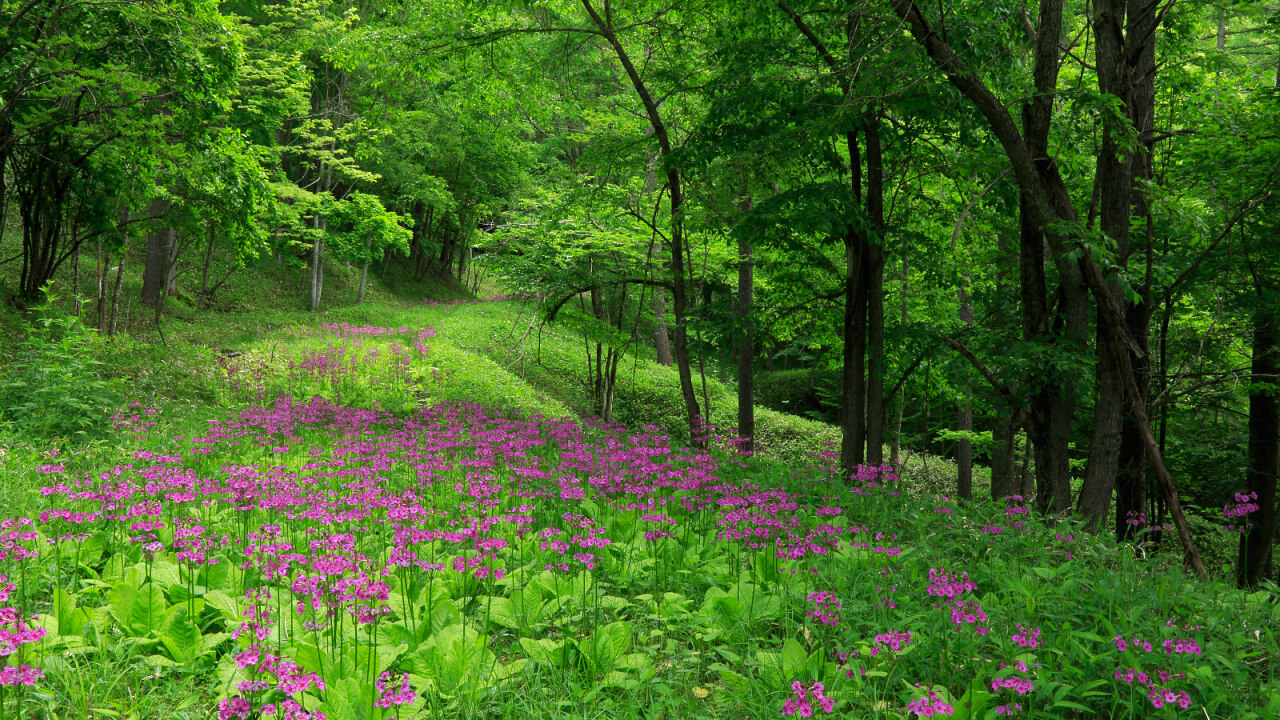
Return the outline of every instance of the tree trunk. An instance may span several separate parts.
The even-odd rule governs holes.
[[[879,116],[871,113],[865,128],[867,151],[867,211],[876,237],[867,245],[867,372],[866,425],[867,463],[876,466],[883,465],[884,422],[886,417],[884,395],[885,360],[884,339],[884,268],[885,264],[883,190],[883,160]]]
[[[171,248],[174,241],[174,231],[170,228],[153,226],[148,233],[146,256],[143,274],[142,301],[144,305],[155,308],[160,306],[162,298],[168,289],[168,271]],[[153,225],[158,224],[168,209],[169,203],[161,199],[153,199],[149,206],[149,215]]]
[[[738,243],[738,281],[736,310],[739,329],[736,351],[737,355],[738,404],[737,423],[737,433],[741,440],[740,450],[744,453],[752,452],[754,448],[755,422],[754,403],[754,333],[751,324],[751,315],[753,300],[753,269],[752,246],[749,240],[739,236]],[[739,206],[744,215],[752,210],[752,198],[748,195]]]
[[[1154,178],[1155,46],[1155,9],[1153,0],[1129,0],[1128,14],[1130,25],[1126,38],[1141,40],[1141,46],[1137,51],[1138,62],[1133,71],[1130,105],[1130,119],[1141,140],[1134,154],[1131,173],[1134,181],[1131,187],[1132,215],[1144,219],[1146,231],[1142,237],[1146,264],[1141,303],[1126,308],[1126,323],[1141,352],[1130,356],[1142,402],[1149,412],[1152,364],[1150,330],[1154,299],[1154,221],[1145,186]],[[1123,419],[1116,492],[1117,510],[1117,539],[1125,540],[1134,527],[1119,521],[1131,511],[1140,511],[1148,505],[1149,468],[1142,445],[1141,434],[1132,417],[1127,414]],[[1161,513],[1152,512],[1147,522],[1157,526],[1162,522]],[[1135,55],[1131,48],[1125,51],[1130,58]],[[1159,453],[1164,454],[1164,444],[1161,440]]]
[[[906,385],[905,378],[899,384],[895,406],[890,460],[890,464],[895,468],[899,468],[899,463],[906,394]],[[909,322],[909,266],[905,235],[902,254],[901,281],[902,285],[900,293],[901,297],[900,309],[902,326],[906,327]]]
[[[108,337],[112,337],[116,334],[117,328],[117,322],[121,293],[122,283],[122,279],[124,272],[127,255],[127,245],[122,245],[113,289],[108,330]]]
[[[655,287],[652,300],[652,310],[654,319],[655,349],[657,362],[669,368],[672,364],[672,360],[666,315],[666,304],[664,291],[659,287]]]
[[[109,258],[104,256],[104,250],[103,243],[99,240],[96,244],[96,307],[97,317],[95,326],[101,335],[106,329],[105,321],[107,316],[106,307],[106,264]]]
[[[972,443],[968,437],[963,437],[958,441],[956,449],[957,475],[957,496],[966,501],[972,499],[973,454]],[[965,387],[960,390],[965,393],[965,397],[961,398],[957,418],[958,430],[965,433],[973,432],[973,401],[969,396],[970,388]],[[967,327],[972,327],[974,323],[974,309],[968,292],[962,287],[958,292],[959,308],[958,313],[960,321]],[[968,273],[962,275],[962,282],[968,281]]]
[[[1239,521],[1249,525],[1247,532],[1241,535],[1236,570],[1236,580],[1240,587],[1254,587],[1271,574],[1276,523],[1277,476],[1280,472],[1280,395],[1276,389],[1280,384],[1280,312],[1264,305],[1256,312],[1254,321],[1248,428],[1248,468],[1246,474],[1246,491],[1257,494],[1255,502],[1259,509]],[[1257,299],[1261,304],[1269,299],[1264,296]]]
[[[82,302],[80,288],[80,252],[77,250],[73,252],[72,263],[72,273],[73,277],[72,286],[72,314],[79,318],[81,311],[81,306]],[[73,243],[74,241],[74,236],[78,231],[73,223],[72,227]]]
[[[323,251],[324,247],[323,234],[326,224],[324,219],[318,215],[312,217],[312,227],[316,232],[314,238],[311,257],[310,277],[309,310],[314,311],[318,310],[321,301],[323,286]]]
[[[840,463],[846,475],[864,463],[866,405],[865,376],[867,301],[867,290],[865,282],[868,243],[861,227],[852,224],[846,229],[844,237],[846,269],[844,299],[842,378],[842,439]],[[855,201],[861,205],[862,166],[856,131],[846,133],[846,142],[850,159],[850,185]]]
[[[1084,518],[1086,531],[1097,532],[1102,529],[1111,508],[1111,500],[1118,470],[1123,416],[1124,389],[1118,376],[1119,369],[1111,359],[1114,349],[1105,347],[1104,331],[1099,327],[1096,372],[1096,396],[1088,460],[1076,512]],[[1117,515],[1117,523],[1131,519]]]
[[[208,234],[207,245],[201,273],[201,285],[200,292],[197,299],[197,310],[202,310],[207,306],[209,289],[209,278],[210,272],[216,233],[216,225],[210,220],[208,227]]]
[[[688,303],[684,252],[683,204],[684,200],[681,174],[677,167],[670,165],[667,170],[667,183],[670,207],[671,227],[669,239],[672,277],[672,307],[675,326],[671,337],[675,362],[677,366],[690,432],[695,445],[699,444],[696,438],[701,434],[702,416],[693,383],[687,341],[687,315]],[[660,109],[610,24],[596,11],[590,0],[582,0],[583,5],[593,22],[611,46],[644,106],[664,161],[670,161],[673,149]]]

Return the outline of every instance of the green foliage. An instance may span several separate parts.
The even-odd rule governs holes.
[[[839,418],[839,390],[840,376],[838,371],[815,368],[789,370],[757,371],[755,379],[756,398],[759,404],[777,411],[819,419],[831,422]],[[835,393],[835,403],[831,402],[831,393]]]
[[[50,285],[45,285],[45,300],[33,309],[35,317],[13,359],[5,368],[0,383],[0,426],[24,435],[81,442],[102,434],[107,427],[109,414],[122,402],[122,385],[103,377],[104,362],[98,357],[105,342],[81,324],[79,318],[66,314],[54,304],[56,299]]]

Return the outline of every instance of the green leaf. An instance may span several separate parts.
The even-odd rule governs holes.
[[[187,616],[185,608],[179,607],[177,612],[172,613],[169,617],[161,634],[160,638],[166,649],[170,658],[179,663],[187,663],[198,657],[203,647],[201,632],[190,620]]]
[[[632,633],[630,625],[624,621],[618,621],[598,628],[586,642],[579,644],[584,656],[596,675],[603,675],[615,669],[620,658],[630,649],[632,642]]]
[[[565,641],[561,640],[520,638],[518,643],[532,662],[548,667],[557,667],[562,668],[566,666],[568,660],[576,656],[576,653],[567,653],[564,647]]]
[[[108,603],[108,609],[111,615],[128,637],[143,637],[161,628],[165,620],[166,603],[162,592],[154,583],[147,583],[138,588],[127,579],[115,584]]]

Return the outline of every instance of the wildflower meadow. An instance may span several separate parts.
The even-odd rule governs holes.
[[[388,718],[591,717],[1097,718],[1102,717],[1267,718],[1280,716],[1275,596],[1202,583],[1066,523],[1046,526],[1017,495],[993,504],[963,504],[913,488],[888,465],[839,474],[830,450],[794,468],[737,452],[733,438],[712,436],[707,449],[684,448],[654,426],[635,428],[431,398],[451,377],[433,366],[433,328],[329,325],[296,331],[286,353],[224,360],[220,373],[233,409],[177,414],[133,403],[113,417],[116,445],[9,460],[5,482],[30,488],[26,507],[8,507],[0,536],[0,714],[4,717],[114,717],[111,704],[150,685],[179,682],[194,697],[183,717],[371,720]],[[113,666],[145,667],[148,674],[113,680]]]

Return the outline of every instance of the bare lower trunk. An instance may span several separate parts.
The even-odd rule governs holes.
[[[216,232],[214,223],[209,222],[208,233],[206,250],[204,260],[202,264],[201,283],[200,293],[197,298],[197,310],[202,310],[207,306],[209,289],[209,278]]]
[[[362,304],[364,299],[369,268],[369,263],[366,261],[362,266],[361,274],[357,297],[356,304],[358,306]]]
[[[972,500],[973,454],[972,441],[964,435],[957,443],[956,451],[957,473],[957,493],[960,498],[966,500]],[[963,433],[971,433],[973,429],[973,402],[969,394],[971,389],[963,386],[961,390],[964,394],[960,401],[960,407],[957,414],[957,429]],[[958,319],[967,327],[974,326],[974,309],[968,291],[962,286],[958,292]],[[969,274],[965,272],[962,276],[962,283],[969,282]],[[969,374],[966,369],[966,379]]]
[[[1280,472],[1280,401],[1273,386],[1280,381],[1280,313],[1260,311],[1256,314],[1253,335],[1252,377],[1250,387],[1248,429],[1249,433],[1248,452],[1249,464],[1246,476],[1246,490],[1257,495],[1258,510],[1239,520],[1252,526],[1241,536],[1236,569],[1236,581],[1242,587],[1255,587],[1272,573],[1273,547],[1277,520],[1276,510],[1277,476]]]
[[[73,253],[72,262],[72,272],[73,276],[72,289],[72,295],[73,315],[79,317],[81,313],[80,270],[80,253],[78,249]],[[73,225],[73,243],[75,230]]]
[[[321,234],[317,232],[313,243],[310,267],[310,278],[309,309],[314,312],[319,308],[321,300],[323,287],[323,255],[324,243]],[[312,227],[318,231],[323,231],[325,227],[325,220],[318,215],[312,218]]]
[[[113,337],[117,331],[117,321],[119,309],[122,284],[122,279],[125,267],[127,255],[127,245],[121,248],[112,295],[108,336]]]
[[[741,452],[751,452],[754,446],[755,424],[754,401],[754,334],[751,325],[751,314],[753,299],[753,281],[752,248],[750,241],[740,238],[738,242],[738,286],[736,310],[740,327],[736,351],[738,390],[737,434],[741,439]],[[740,206],[744,214],[751,211],[751,200],[748,196]]]
[[[654,340],[657,362],[669,368],[672,364],[672,360],[668,328],[666,320],[666,306],[665,295],[661,288],[655,288],[652,300],[652,308],[654,320]]]
[[[149,307],[159,307],[163,296],[167,293],[169,284],[168,271],[171,249],[174,242],[174,232],[172,228],[155,226],[149,231],[147,237],[147,250],[143,274],[142,303]],[[169,204],[165,200],[157,199],[151,201],[149,208],[150,218],[153,224],[158,224],[168,209]]]
[[[1018,485],[1015,476],[1016,441],[1018,430],[1018,412],[1009,410],[998,415],[995,419],[992,431],[993,439],[991,454],[991,480],[990,495],[992,500],[998,500],[1009,495],[1016,494]]]
[[[1118,375],[1118,369],[1111,358],[1115,350],[1104,346],[1106,340],[1100,328],[1098,340],[1095,403],[1088,461],[1077,507],[1077,511],[1085,520],[1085,529],[1095,533],[1102,529],[1109,514],[1118,469],[1123,414],[1123,388]],[[1117,518],[1126,521],[1130,518]]]
[[[867,246],[867,323],[866,460],[869,464],[878,466],[883,463],[884,422],[885,418],[884,395],[885,356],[884,345],[884,272],[885,258],[883,231],[884,222],[883,203],[883,161],[878,116],[869,114],[866,128],[868,184],[867,189],[867,213],[878,236]]]
[[[865,377],[867,298],[866,277],[867,247],[865,231],[852,225],[845,230],[845,256],[846,270],[844,296],[842,379],[842,437],[840,464],[846,474],[854,470],[865,461],[866,398]],[[850,183],[856,201],[861,201],[861,160],[856,132],[851,131],[845,136],[850,158]]]
[[[905,380],[900,382],[895,405],[890,462],[895,468],[899,467],[899,462],[905,401],[905,389],[906,385]],[[904,241],[904,246],[902,254],[901,303],[900,309],[902,326],[907,327],[909,320],[909,263]]]
[[[957,443],[956,451],[957,473],[957,496],[964,500],[971,500],[973,493],[972,489],[973,473],[973,450],[971,440],[964,436]],[[966,433],[973,431],[973,412],[972,401],[966,398],[962,402],[962,406],[957,414],[957,429]]]
[[[99,240],[96,244],[96,279],[97,283],[96,302],[97,319],[96,326],[100,334],[106,330],[107,309],[106,304],[106,289],[107,283],[106,274],[107,270],[105,266],[108,259],[104,257],[103,243]]]

